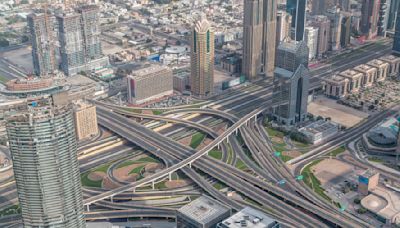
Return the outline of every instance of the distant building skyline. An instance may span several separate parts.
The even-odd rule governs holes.
[[[292,15],[292,19],[291,26],[292,26],[291,33],[291,38],[296,41],[300,41],[304,40],[304,31],[306,24],[306,18],[307,0],[287,0],[287,4],[286,6],[287,12],[291,14]]]

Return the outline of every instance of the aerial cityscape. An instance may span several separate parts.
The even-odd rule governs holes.
[[[287,228],[396,228],[400,228],[400,0],[90,0],[0,0],[0,228]]]

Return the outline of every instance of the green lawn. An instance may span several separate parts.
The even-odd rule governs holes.
[[[381,163],[385,162],[380,158],[374,157],[369,157],[368,160],[372,162]]]
[[[85,173],[81,174],[81,182],[83,186],[91,187],[95,187],[100,188],[102,187],[102,180],[96,181],[94,181],[89,178],[88,177],[91,172],[100,172],[107,173],[108,168],[110,167],[111,163],[109,163],[101,165],[96,168],[89,171]]]
[[[82,186],[90,187],[101,188],[102,186],[102,180],[96,181],[94,181],[88,178],[88,176],[90,172],[90,171],[82,174],[81,175],[81,180]]]
[[[154,110],[152,111],[153,115],[159,115],[163,114],[163,111],[161,110]]]
[[[165,184],[165,181],[161,181],[163,182],[159,182],[154,185],[155,190],[156,189],[160,189],[158,190],[162,189],[166,189],[167,188]]]
[[[266,130],[269,136],[272,137],[276,137],[283,138],[285,136],[283,132],[273,129],[269,127],[266,127]]]
[[[11,206],[1,211],[0,212],[0,217],[6,216],[8,215],[19,214],[21,213],[21,209],[19,205],[14,205],[12,206]]]
[[[143,111],[139,109],[127,108],[123,108],[123,110],[130,112],[141,114],[142,112]]]
[[[135,160],[127,160],[123,162],[116,167],[116,169],[122,168],[133,164],[150,163],[158,163],[160,162],[156,159],[151,157],[142,157],[142,158]]]
[[[5,83],[9,80],[8,79],[1,75],[0,76],[0,83],[4,84]]]
[[[331,156],[335,157],[340,154],[344,152],[345,151],[346,151],[345,147],[344,146],[340,146],[342,147],[339,147],[333,150],[329,153],[329,156]]]
[[[197,133],[193,135],[191,140],[190,147],[194,149],[195,149],[201,144],[204,139],[205,139],[206,135],[200,132],[197,132]]]
[[[235,166],[237,169],[243,170],[247,169],[247,167],[245,163],[240,159],[237,159]]]
[[[292,159],[293,159],[293,157],[285,155],[281,155],[281,158],[283,162],[286,162]]]
[[[213,185],[215,189],[216,188],[218,190],[220,190],[227,187],[224,183],[220,182],[218,182]]]
[[[320,162],[322,160],[317,160],[315,161],[314,161],[305,167],[302,172],[301,175],[303,175],[305,184],[309,186],[315,192],[322,197],[328,201],[331,202],[331,201],[330,197],[325,194],[320,182],[314,175],[311,170],[312,167]]]
[[[218,150],[212,149],[214,150],[212,150],[207,154],[210,156],[218,160],[221,160],[222,158],[222,152]]]
[[[136,174],[141,175],[141,171],[144,169],[145,165],[140,165],[142,166],[139,166],[133,169],[129,172],[129,176],[131,174]]]

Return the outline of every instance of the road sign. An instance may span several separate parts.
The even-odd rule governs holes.
[[[296,177],[296,180],[303,180],[304,178],[304,176],[302,175],[300,175]]]
[[[279,186],[280,185],[284,185],[286,182],[287,181],[283,179],[283,180],[278,181]]]

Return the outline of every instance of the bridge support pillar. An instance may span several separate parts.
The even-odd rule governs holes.
[[[136,191],[136,188],[133,188],[133,195]]]
[[[255,123],[257,120],[257,114],[255,117]]]
[[[192,167],[192,163],[190,161],[189,166],[191,169]]]
[[[238,128],[236,128],[235,133],[237,137],[238,134]]]
[[[155,181],[152,181],[152,190],[156,189],[155,188]]]
[[[168,175],[169,181],[172,181],[172,173],[169,173]]]
[[[220,144],[217,144],[217,147],[219,151],[220,149]]]
[[[90,204],[87,204],[86,206],[87,212],[90,212]]]
[[[110,201],[113,203],[114,202],[113,199],[114,196],[113,195],[110,197]]]

